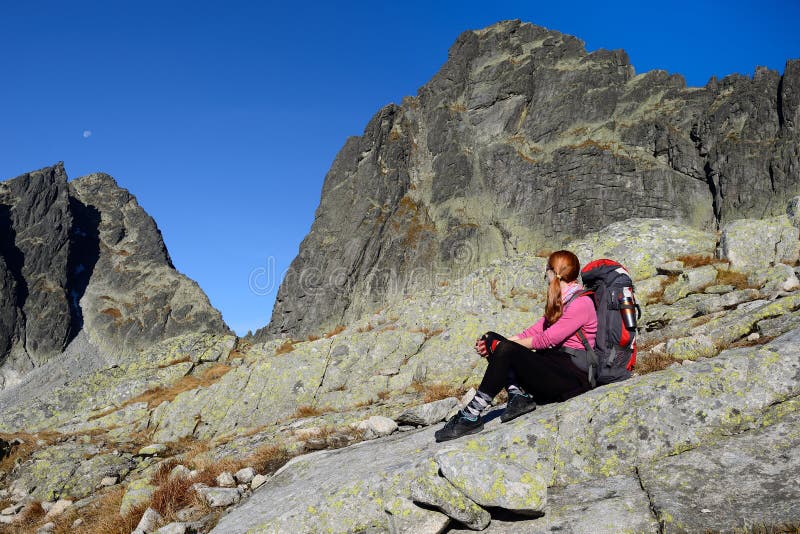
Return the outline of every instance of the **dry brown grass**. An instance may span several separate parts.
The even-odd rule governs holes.
[[[681,255],[676,258],[677,261],[681,261],[686,268],[694,268],[708,265],[712,265],[719,261],[712,256],[697,254],[688,254],[686,255]]]
[[[134,530],[147,507],[146,503],[133,508],[126,516],[121,516],[119,512],[120,506],[125,490],[123,486],[115,486],[102,495],[99,499],[78,510],[69,509],[53,520],[56,526],[54,534],[128,534]],[[80,517],[84,522],[77,528],[72,527],[74,521]]]
[[[362,327],[356,328],[356,332],[362,333],[372,331],[374,327],[371,323],[368,323],[368,324]]]
[[[141,402],[147,402],[150,409],[154,408],[165,401],[171,402],[181,393],[202,387],[207,387],[218,381],[218,380],[233,368],[224,364],[215,364],[203,372],[201,376],[191,375],[186,375],[172,385],[164,387],[159,386],[143,393],[124,402],[120,407],[121,408],[134,403]]]
[[[716,284],[723,285],[730,285],[735,287],[735,289],[740,290],[752,288],[757,289],[758,287],[750,284],[746,275],[738,272],[727,269],[721,269],[723,270],[718,270]]]
[[[678,280],[678,275],[671,274],[673,275],[667,275],[667,278],[661,281],[659,289],[654,293],[648,296],[644,304],[654,304],[660,302],[663,297],[666,287]]]
[[[296,341],[290,339],[281,344],[275,351],[275,355],[280,355],[288,353],[294,351],[294,345]]]
[[[635,368],[635,373],[638,375],[642,375],[665,369],[677,361],[664,352],[656,351],[644,352],[640,350],[637,355],[637,360]]]
[[[249,466],[254,468],[258,474],[272,474],[285,464],[292,457],[285,447],[276,445],[263,445],[255,450],[250,456],[246,457],[243,461],[245,467]]]
[[[425,337],[425,341],[444,332],[444,329],[430,329],[426,327],[416,328],[410,330],[411,333],[422,333]]]
[[[339,325],[333,329],[328,332],[324,333],[323,337],[328,338],[332,337],[344,331],[347,328],[343,325]]]
[[[312,335],[308,335],[310,336],[307,336],[306,340],[310,342],[315,341],[320,339],[320,336]]]
[[[193,492],[191,488],[195,481],[189,477],[183,476],[172,476],[174,477],[168,478],[159,485],[152,495],[149,506],[159,512],[164,518],[167,523],[176,519],[176,513],[181,510],[193,504]]]
[[[377,393],[377,396],[379,400],[384,400],[388,399],[391,395],[391,392],[387,390],[382,390]]]
[[[758,339],[750,340],[745,337],[737,341],[730,344],[727,348],[737,348],[750,347],[762,345],[774,339],[774,337],[766,336],[760,336]]]
[[[185,356],[180,358],[179,358],[163,364],[159,365],[158,368],[161,369],[167,368],[182,363],[191,363],[192,361],[191,356]]]
[[[413,382],[412,387],[416,392],[420,393],[425,403],[431,402],[451,397],[455,397],[459,398],[465,394],[467,390],[464,386],[455,386],[450,384],[438,383],[424,384],[417,382]]]
[[[15,519],[14,523],[3,527],[6,527],[1,531],[16,534],[28,533],[35,532],[36,528],[42,524],[45,514],[40,502],[35,501],[27,504],[20,512]]]
[[[10,434],[6,433],[0,433],[0,438],[8,442],[11,442],[18,438],[22,443],[14,446],[11,450],[9,455],[0,461],[0,478],[11,471],[15,466],[27,460],[36,451],[55,444],[67,437],[66,435],[56,432],[48,431],[32,434],[23,432]],[[37,445],[37,441],[43,441],[44,445]]]
[[[309,405],[300,405],[291,417],[294,418],[301,418],[317,416],[326,413],[334,411],[332,407],[320,407]]]

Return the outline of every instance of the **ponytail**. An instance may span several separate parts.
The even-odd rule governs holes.
[[[560,318],[563,313],[563,303],[561,297],[561,291],[560,282],[558,278],[554,276],[549,284],[547,294],[547,300],[545,310],[545,318],[549,326],[552,325]]]
[[[544,316],[548,325],[552,325],[562,316],[564,304],[561,297],[561,291],[560,280],[569,283],[577,279],[580,269],[580,264],[578,258],[572,252],[564,250],[553,252],[548,259],[547,266],[547,271],[553,271],[554,275],[548,286],[547,299]]]

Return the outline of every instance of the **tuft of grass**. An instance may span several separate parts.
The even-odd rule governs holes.
[[[637,360],[635,368],[635,374],[640,375],[647,374],[665,369],[677,361],[667,354],[659,351],[644,352],[640,350],[637,356]]]
[[[318,407],[310,405],[300,405],[296,410],[292,416],[292,418],[300,418],[311,417],[319,415],[333,411],[332,407]]]
[[[444,329],[432,329],[425,327],[420,328],[415,328],[410,330],[411,333],[422,333],[425,337],[425,341],[426,341],[444,332]]]
[[[323,335],[324,338],[330,338],[344,331],[347,328],[343,325],[339,325],[333,329]]]
[[[367,325],[360,327],[356,329],[357,332],[362,333],[372,331],[374,327],[371,323],[367,323]]]
[[[712,256],[699,254],[686,254],[686,255],[677,256],[676,260],[681,261],[686,268],[694,268],[713,264],[719,261]]]
[[[191,356],[185,356],[180,358],[179,358],[163,364],[159,365],[158,368],[161,369],[167,368],[182,363],[191,363],[192,361]]]
[[[195,482],[190,477],[182,476],[174,476],[163,481],[154,492],[150,500],[150,507],[159,512],[164,517],[166,524],[176,519],[177,512],[191,505],[194,492],[190,489]]]
[[[750,284],[746,275],[745,274],[727,269],[721,269],[723,270],[718,270],[716,284],[723,285],[730,285],[735,287],[735,289],[740,290],[752,288],[757,289],[759,288]]]
[[[464,386],[456,386],[449,384],[440,383],[424,384],[417,382],[413,382],[412,387],[416,392],[420,393],[425,403],[431,402],[451,397],[455,397],[459,398],[465,394],[467,390]]]
[[[35,532],[36,528],[44,521],[45,512],[39,501],[34,501],[27,504],[19,513],[12,524],[8,526],[10,529],[3,532],[10,532],[16,534]]]
[[[678,275],[671,274],[661,281],[659,289],[654,293],[648,296],[647,301],[646,299],[645,304],[654,304],[659,302],[663,297],[665,291],[668,286],[678,280]]]
[[[135,529],[148,505],[144,503],[137,506],[124,516],[120,516],[119,509],[126,489],[121,486],[115,486],[105,493],[99,498],[79,510],[70,509],[53,519],[56,526],[54,534],[128,534]],[[73,528],[74,521],[79,518],[83,520],[82,524],[77,528]]]
[[[294,351],[294,345],[296,341],[289,339],[280,345],[275,351],[275,355],[280,355],[288,353]]]
[[[215,364],[204,371],[202,375],[198,376],[194,375],[187,375],[171,385],[164,387],[158,386],[126,401],[119,407],[122,408],[128,405],[139,402],[147,402],[150,409],[154,408],[166,401],[170,402],[176,398],[180,393],[202,387],[207,387],[218,381],[218,380],[233,368],[224,364]]]

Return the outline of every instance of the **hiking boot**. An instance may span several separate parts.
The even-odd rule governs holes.
[[[460,411],[449,420],[443,428],[434,433],[436,442],[441,442],[457,438],[462,436],[476,433],[482,431],[484,424],[482,419],[479,415],[474,421],[469,419]]]
[[[537,405],[533,398],[528,395],[516,394],[512,394],[508,402],[505,411],[500,415],[501,422],[507,422],[529,412],[535,410]]]

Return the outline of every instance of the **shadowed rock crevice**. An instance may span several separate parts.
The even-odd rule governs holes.
[[[72,327],[70,341],[74,338],[83,327],[84,323],[83,311],[79,303],[85,293],[97,262],[100,255],[99,229],[101,217],[100,212],[95,208],[84,204],[72,195],[69,199],[70,209],[73,215],[74,226],[71,230],[71,242],[70,253],[67,266],[69,275],[67,289],[70,299],[70,305],[72,313]]]

